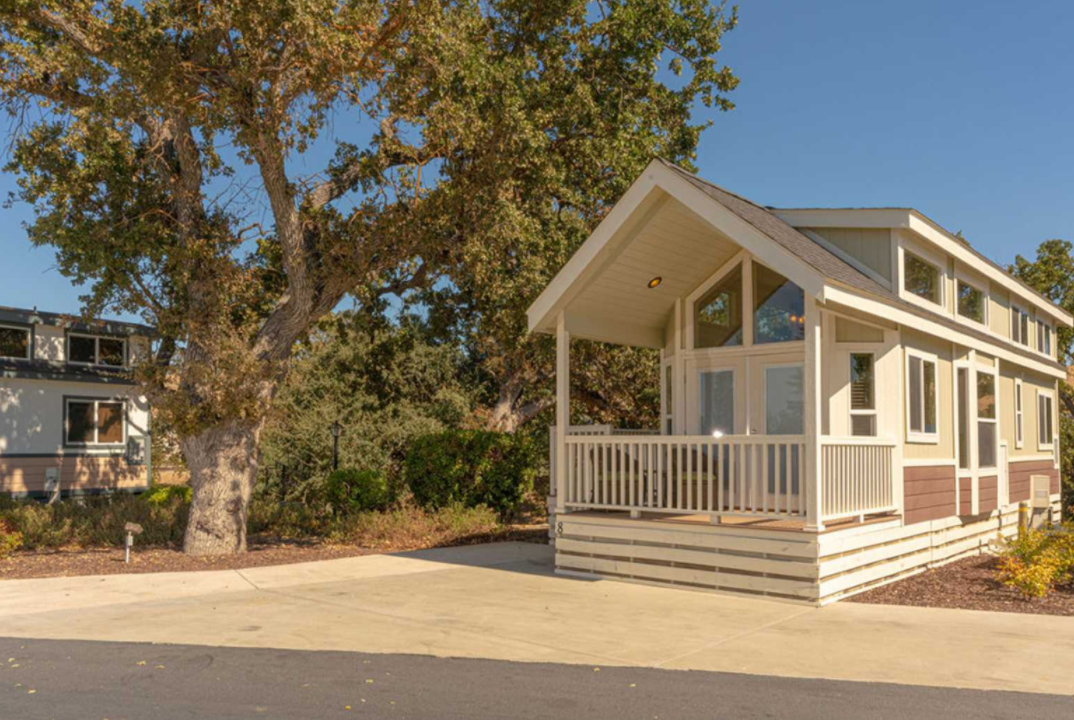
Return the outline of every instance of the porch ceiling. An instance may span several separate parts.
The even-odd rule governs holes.
[[[620,228],[622,236],[618,252],[608,259],[566,308],[568,329],[574,336],[620,344],[661,347],[665,328],[677,298],[686,296],[737,253],[741,248],[680,202],[660,192],[660,196],[648,209],[640,208],[636,212],[641,215],[632,226]],[[649,289],[648,284],[655,276],[663,279],[656,288]]]

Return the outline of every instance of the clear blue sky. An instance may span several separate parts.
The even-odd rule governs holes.
[[[993,2],[802,2],[798,0],[742,0],[739,27],[726,37],[722,61],[732,66],[743,81],[732,97],[738,107],[729,113],[714,113],[714,124],[702,137],[698,161],[702,175],[762,204],[781,206],[913,206],[952,231],[960,230],[977,248],[1004,265],[1018,253],[1031,255],[1040,241],[1055,237],[1074,239],[1074,6],[1069,0],[1017,4]],[[24,205],[0,212],[0,305],[33,306],[60,312],[78,312],[78,291],[54,270],[51,250],[30,248],[20,224],[30,217]],[[12,177],[1,176],[0,196],[13,187]]]

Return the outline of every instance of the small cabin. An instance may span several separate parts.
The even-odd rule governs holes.
[[[552,524],[558,572],[663,583],[824,603],[976,551],[1016,532],[1019,505],[1025,503],[1057,522],[1060,510],[1057,385],[1067,374],[1057,359],[1056,330],[1074,318],[915,209],[779,209],[760,206],[660,159],[651,163],[528,310],[530,331],[556,335],[557,406],[552,438]],[[631,429],[571,424],[569,369],[572,338],[660,350],[660,427]]]

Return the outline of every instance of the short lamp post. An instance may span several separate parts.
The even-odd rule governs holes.
[[[331,426],[331,431],[333,438],[333,470],[338,470],[339,439],[342,433],[343,427],[337,419]]]

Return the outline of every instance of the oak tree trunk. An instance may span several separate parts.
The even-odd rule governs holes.
[[[182,450],[189,470],[193,496],[184,542],[184,553],[197,556],[217,556],[244,552],[246,548],[246,529],[249,504],[257,473],[259,439],[263,423],[243,424],[232,422],[181,440]]]

